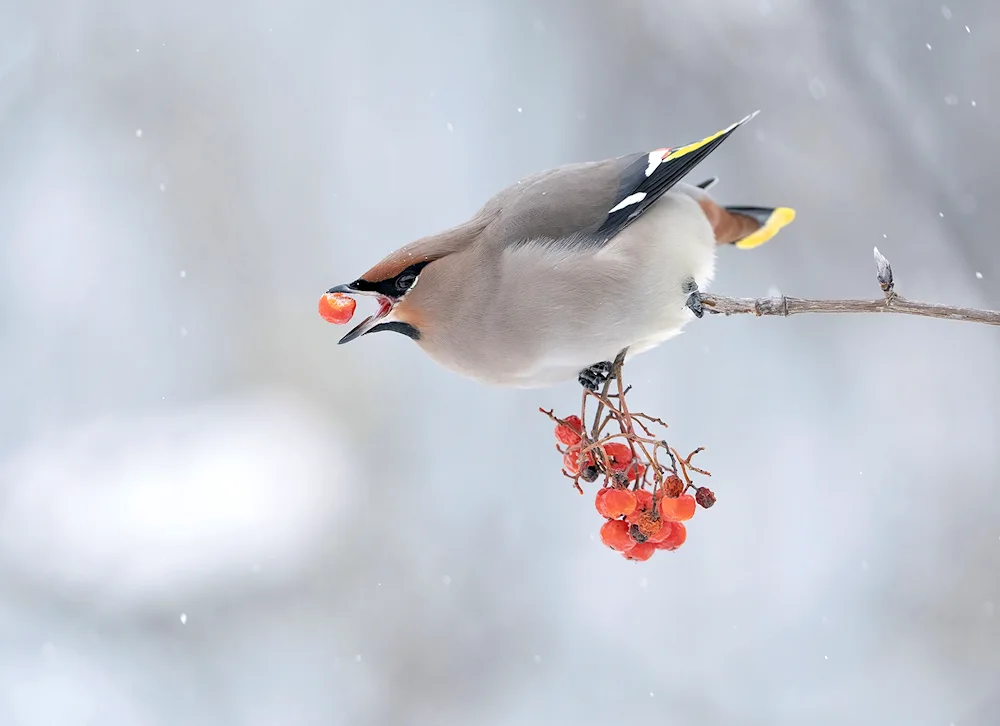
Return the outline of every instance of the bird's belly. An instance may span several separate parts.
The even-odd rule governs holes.
[[[685,298],[678,285],[677,292],[669,295],[649,295],[632,300],[608,301],[594,314],[563,317],[559,325],[547,327],[538,321],[510,324],[478,340],[490,342],[486,347],[471,345],[463,347],[461,354],[442,357],[427,350],[441,364],[464,376],[489,385],[528,388],[546,387],[576,380],[581,371],[597,363],[613,360],[627,346],[629,359],[677,335],[694,316],[684,305]]]
[[[438,361],[463,375],[488,384],[526,388],[543,387],[575,380],[579,372],[597,363],[611,361],[627,346],[630,357],[648,350],[677,335],[694,316],[686,306],[688,294],[686,284],[692,280],[703,290],[714,275],[716,246],[713,231],[696,202],[686,195],[667,195],[601,251],[576,257],[557,246],[534,249],[529,245],[514,249],[505,259],[507,273],[495,290],[493,307],[460,327],[476,331],[460,346],[452,346]]]
[[[627,324],[603,331],[598,328],[580,328],[589,331],[587,345],[556,347],[547,350],[519,375],[517,385],[524,387],[545,386],[576,379],[579,372],[597,363],[614,360],[623,348],[628,348],[627,359],[652,349],[679,334],[684,326],[694,315],[683,307],[670,314],[656,316],[654,324],[641,327]]]

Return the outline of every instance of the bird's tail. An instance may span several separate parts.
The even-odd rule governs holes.
[[[727,238],[718,238],[719,244],[733,244],[740,249],[751,249],[766,243],[795,218],[795,210],[787,207],[769,208],[763,207],[727,206],[722,208],[733,224],[726,225],[731,231]]]

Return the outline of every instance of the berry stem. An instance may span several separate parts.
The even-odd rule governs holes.
[[[593,425],[592,438],[597,438],[599,429],[598,426],[600,422],[604,407],[610,387],[612,378],[616,379],[619,383],[619,391],[620,393],[621,371],[628,349],[628,346],[620,351],[613,362],[611,375],[604,382],[601,394],[598,398],[599,402]],[[584,388],[582,400],[582,412],[586,406],[587,393],[593,393]],[[585,420],[582,414],[580,420]]]

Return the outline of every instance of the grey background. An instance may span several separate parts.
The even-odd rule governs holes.
[[[327,286],[350,280],[394,247],[462,220],[498,188],[546,166],[695,141],[759,107],[763,112],[698,170],[723,177],[716,195],[726,203],[794,205],[799,219],[772,243],[752,253],[722,250],[715,291],[737,295],[876,296],[871,246],[890,257],[903,295],[932,301],[1000,308],[997,192],[1000,6],[993,2],[739,0],[257,1],[0,0],[0,722],[6,726],[425,724],[882,724],[982,726],[1000,723],[1000,421],[1000,336],[988,327],[930,320],[869,317],[705,320],[631,366],[634,405],[668,417],[676,446],[701,446],[721,503],[696,517],[684,549],[628,564],[596,542],[599,515],[561,479],[550,428],[536,407],[576,408],[574,386],[538,391],[486,390],[436,368],[403,336],[376,335],[341,349],[314,306]]]

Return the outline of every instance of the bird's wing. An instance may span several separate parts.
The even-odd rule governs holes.
[[[567,165],[531,176],[500,192],[482,209],[494,218],[485,239],[504,246],[515,246],[528,243],[547,242],[594,247],[602,247],[632,222],[711,153],[739,127],[755,116],[755,112],[735,124],[697,142],[674,148],[662,148],[646,153],[638,153],[598,162]]]

